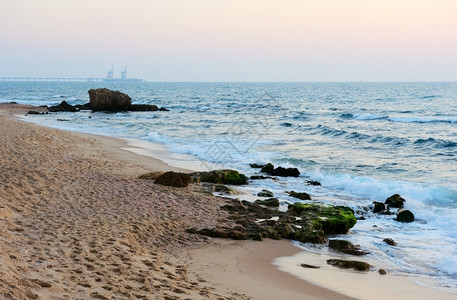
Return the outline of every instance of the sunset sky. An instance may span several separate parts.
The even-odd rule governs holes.
[[[117,78],[124,65],[128,65],[130,77],[138,77],[150,81],[457,81],[457,0],[185,0],[0,0],[0,77],[104,77],[113,64]]]

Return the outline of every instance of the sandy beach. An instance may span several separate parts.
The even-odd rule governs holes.
[[[126,143],[122,140],[56,130],[14,120],[14,115],[25,113],[30,108],[14,105],[2,105],[0,120],[0,242],[0,296],[7,299],[264,299],[262,288],[256,286],[255,274],[243,275],[253,281],[247,295],[236,284],[218,285],[206,278],[207,274],[198,272],[198,256],[190,256],[192,249],[203,249],[212,253],[214,243],[210,238],[186,233],[185,229],[192,227],[208,227],[224,220],[226,216],[219,208],[226,200],[209,195],[196,185],[178,189],[155,185],[152,181],[135,179],[146,172],[175,169],[155,159],[124,150]],[[268,284],[270,297],[281,298],[285,290],[280,281],[281,276],[291,277],[266,261],[264,268],[271,269],[272,275]],[[338,294],[313,286],[308,286],[299,281],[300,289],[292,292],[292,299],[309,296],[330,295],[341,299]],[[221,275],[220,280],[229,283],[236,279],[213,266],[212,270]]]
[[[9,299],[352,299],[342,294],[346,291],[331,283],[346,277],[345,286],[350,288],[361,279],[350,272],[333,272],[337,277],[311,275],[312,280],[292,275],[294,270],[281,271],[273,263],[279,257],[293,257],[303,252],[286,240],[240,241],[213,239],[198,235],[186,233],[185,229],[209,227],[228,222],[226,212],[219,208],[230,200],[211,196],[199,184],[192,184],[185,188],[172,188],[154,184],[153,181],[136,179],[139,175],[154,171],[189,171],[170,166],[157,159],[125,150],[130,147],[125,140],[46,128],[17,120],[14,116],[25,114],[31,107],[1,104],[0,112],[0,298]],[[397,281],[403,288],[396,293],[394,278],[380,288],[389,288],[391,298],[408,298],[412,291],[424,292],[411,282]],[[379,275],[373,272],[361,288],[369,292],[355,297],[362,299],[372,299],[368,285],[378,281]],[[451,299],[451,295],[427,289],[425,296]]]

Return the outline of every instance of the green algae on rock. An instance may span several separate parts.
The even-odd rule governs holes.
[[[314,222],[316,226],[320,226],[323,231],[327,234],[346,234],[350,228],[351,228],[356,224],[357,220],[351,208],[340,206],[332,206],[314,203],[295,203],[288,206],[288,212],[294,215],[306,217]]]
[[[207,182],[217,184],[242,185],[249,183],[248,182],[248,177],[243,174],[238,172],[239,171],[225,169],[227,170],[216,170],[208,172],[198,172],[190,174],[194,179],[194,181],[201,182]]]

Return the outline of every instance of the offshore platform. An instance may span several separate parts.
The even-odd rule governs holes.
[[[114,66],[112,66],[110,70],[107,72],[107,76],[103,79],[103,81],[116,82],[143,82],[143,80],[142,79],[134,78],[128,78],[127,75],[127,65],[121,73],[121,77],[119,78],[114,78]]]

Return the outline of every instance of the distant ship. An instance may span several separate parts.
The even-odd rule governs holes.
[[[144,80],[143,79],[133,78],[127,78],[127,65],[121,73],[121,77],[119,78],[114,78],[114,66],[112,66],[112,68],[107,72],[107,76],[104,78],[103,79],[104,82],[144,82]]]

